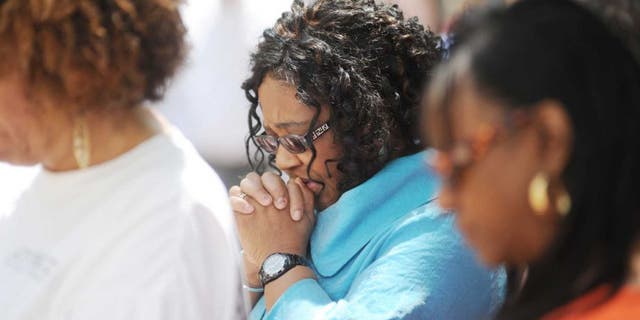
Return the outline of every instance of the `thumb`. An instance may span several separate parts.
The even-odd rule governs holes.
[[[307,217],[311,220],[314,225],[315,223],[315,211],[314,213],[315,205],[315,196],[311,190],[306,186],[300,178],[296,178],[295,182],[300,188],[303,197],[304,207],[304,212]]]

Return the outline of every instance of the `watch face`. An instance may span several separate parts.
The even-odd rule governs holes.
[[[275,254],[270,256],[265,260],[263,268],[265,273],[271,275],[275,274],[279,272],[284,269],[286,260],[286,256],[277,254]]]

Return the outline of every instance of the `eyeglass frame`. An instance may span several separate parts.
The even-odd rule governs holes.
[[[267,134],[266,132],[260,135],[253,137],[254,142],[258,145],[259,148],[270,154],[276,154],[278,149],[280,145],[283,145],[286,150],[291,153],[296,154],[300,154],[306,152],[311,146],[311,144],[328,131],[331,127],[328,121],[319,125],[319,126],[303,135],[291,134],[280,137],[275,136]],[[296,139],[304,145],[304,150],[298,152],[297,150],[292,150],[287,147],[287,144],[283,144],[280,140],[288,139],[292,139],[292,138]],[[268,138],[274,139],[276,144],[275,149],[271,152],[265,149],[256,139],[265,139]]]

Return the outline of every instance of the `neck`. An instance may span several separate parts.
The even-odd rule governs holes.
[[[89,112],[80,118],[76,117],[61,120],[64,124],[62,129],[55,135],[42,163],[47,170],[55,172],[67,171],[79,169],[79,165],[74,155],[74,131],[78,121],[83,121],[86,127],[86,137],[89,166],[96,165],[114,159],[133,148],[163,130],[159,119],[149,109],[141,107],[124,110],[116,110]]]
[[[640,244],[637,244],[635,247],[630,260],[630,273],[629,284],[633,286],[640,287]]]

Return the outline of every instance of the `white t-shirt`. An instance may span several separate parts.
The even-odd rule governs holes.
[[[213,170],[202,160],[189,142],[177,131],[171,130],[148,140],[114,160],[82,170],[64,173],[40,172],[9,213],[0,214],[0,319],[5,320],[122,320],[145,320],[166,319],[170,320],[239,319],[244,311],[240,285],[240,276],[233,220],[225,188]]]

